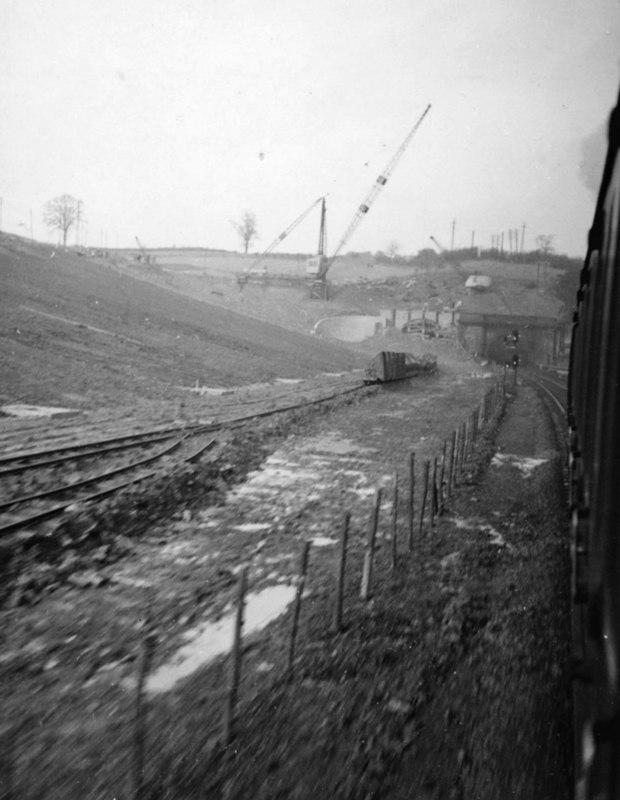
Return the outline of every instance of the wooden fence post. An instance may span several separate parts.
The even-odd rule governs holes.
[[[459,477],[461,476],[464,468],[464,464],[466,459],[467,439],[467,425],[465,421],[461,426],[461,435],[460,458]]]
[[[145,762],[146,718],[147,710],[144,695],[144,688],[149,671],[155,646],[155,637],[151,627],[152,623],[150,607],[146,612],[145,627],[145,635],[141,647],[138,663],[138,669],[134,711],[133,765],[133,800],[142,800],[145,796]]]
[[[364,562],[361,588],[360,595],[363,600],[367,600],[370,596],[371,588],[375,542],[378,523],[379,510],[382,496],[382,490],[380,487],[377,491],[374,507],[370,517],[367,547]]]
[[[224,745],[228,745],[232,739],[234,718],[241,673],[242,641],[242,631],[244,620],[244,609],[248,567],[244,567],[240,573],[237,597],[237,607],[234,631],[228,696],[224,712],[223,735]]]
[[[465,439],[464,460],[464,464],[469,461],[471,452],[472,440],[472,427],[471,416],[465,420]]]
[[[458,436],[456,428],[452,433],[451,446],[449,468],[448,490],[449,496],[453,493],[456,481],[456,466],[457,452]]]
[[[447,450],[447,440],[444,439],[441,460],[441,464],[439,486],[439,497],[438,512],[440,515],[443,513],[445,500],[445,494],[444,487],[446,466]]]
[[[437,460],[436,456],[433,460],[433,466],[431,486],[430,522],[430,528],[434,527],[435,521],[435,516],[438,505],[437,480]]]
[[[398,515],[398,472],[395,472],[394,478],[393,497],[392,520],[392,531],[391,554],[391,565],[393,571],[396,568],[397,554],[397,537]]]
[[[409,487],[408,510],[409,535],[408,538],[408,550],[412,552],[413,546],[414,522],[414,503],[415,481],[415,452],[410,452],[409,471]]]
[[[302,547],[302,551],[299,576],[293,612],[293,623],[292,627],[287,670],[289,680],[292,680],[294,669],[294,663],[295,647],[297,636],[302,597],[307,571],[309,552],[311,541],[305,541]]]
[[[348,537],[350,521],[350,512],[345,512],[342,529],[340,555],[338,569],[336,601],[332,628],[334,632],[339,633],[342,631],[342,615],[346,568],[346,561]]]
[[[420,537],[423,531],[423,527],[426,503],[428,492],[429,475],[430,467],[430,461],[426,460],[424,463],[424,477],[423,479],[424,483],[422,503],[420,512],[419,527],[419,535]]]

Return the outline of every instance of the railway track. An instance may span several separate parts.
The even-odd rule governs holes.
[[[562,418],[563,437],[566,438],[567,389],[566,381],[558,377],[553,377],[545,373],[533,373],[529,372],[522,378],[528,383],[534,386],[544,398],[548,408],[553,409],[554,417],[561,414]]]
[[[194,462],[218,444],[215,434],[233,430],[269,417],[323,403],[367,389],[361,382],[353,384],[349,381],[327,391],[312,392],[310,397],[308,391],[289,391],[256,402],[239,413],[239,406],[232,405],[215,421],[189,424],[181,427],[177,424],[162,428],[79,442],[72,441],[32,450],[14,452],[0,457],[0,474],[3,478],[4,497],[0,497],[0,537],[25,529],[30,530],[65,513],[71,506],[95,503],[115,493],[160,474],[159,470],[146,470],[145,466],[175,454],[174,464]],[[169,442],[166,446],[144,456],[83,476],[88,470],[101,469],[101,462],[143,448]],[[81,477],[58,483],[57,472],[64,467],[74,476],[78,465]],[[208,440],[192,450],[188,442],[202,437]],[[37,486],[35,491],[19,491],[24,484]],[[128,473],[128,477],[118,482],[117,477]]]
[[[562,474],[564,486],[567,490],[569,484],[568,465],[568,440],[567,417],[567,389],[566,380],[561,376],[553,376],[546,373],[529,371],[521,376],[524,383],[531,385],[537,391],[548,411],[555,429],[558,445],[566,452],[562,464]]]
[[[24,451],[0,457],[0,477],[6,477],[35,469],[55,467],[65,462],[82,460],[94,456],[99,457],[106,454],[162,442],[179,435],[179,426],[167,430],[128,434],[123,436],[106,439],[89,441],[77,444],[68,444],[42,450]]]

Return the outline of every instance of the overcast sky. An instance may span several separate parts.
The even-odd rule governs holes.
[[[260,237],[254,248],[261,251],[318,197],[328,196],[328,253],[335,247],[358,207],[428,104],[433,106],[381,193],[344,250],[376,250],[396,240],[405,254],[430,246],[430,234],[450,247],[454,219],[455,245],[490,244],[492,235],[525,226],[525,248],[534,248],[537,234],[553,234],[556,251],[582,256],[595,201],[592,189],[601,166],[581,165],[585,144],[594,141],[615,102],[620,80],[620,2],[613,0],[229,0],[0,0],[0,190],[3,230],[28,234],[31,214],[35,239],[54,240],[41,221],[45,202],[65,192],[83,200],[89,245],[134,246],[136,234],[147,247],[183,245],[236,249],[240,246],[231,222],[248,209],[256,214]],[[317,208],[278,249],[313,251],[318,238]]]

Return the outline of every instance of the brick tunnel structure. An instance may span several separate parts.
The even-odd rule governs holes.
[[[567,321],[554,317],[504,313],[488,313],[469,311],[461,311],[458,320],[458,339],[467,350],[478,356],[503,364],[516,353],[522,366],[538,364],[555,364],[564,361],[568,352],[567,338],[570,329]],[[518,342],[511,341],[515,331],[518,335]]]

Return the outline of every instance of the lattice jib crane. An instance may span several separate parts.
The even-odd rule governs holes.
[[[336,256],[340,253],[363,218],[368,212],[377,196],[388,180],[390,176],[432,106],[429,104],[403,141],[384,170],[377,178],[363,203],[359,206],[336,248],[329,258],[310,259],[308,263],[308,276],[313,278],[311,289],[311,297],[324,300],[328,299],[327,273]]]
[[[250,272],[256,270],[258,266],[271,251],[292,232],[319,203],[323,202],[323,210],[324,208],[324,198],[320,197],[315,201],[286,228],[256,259],[252,264],[249,269]],[[324,218],[324,209],[323,212],[322,221]]]
[[[325,198],[322,198],[321,215],[320,221],[319,238],[316,256],[312,256],[307,259],[306,270],[307,275],[313,278],[321,274],[326,271],[325,264],[328,262],[325,253],[327,246],[326,208]]]
[[[456,272],[463,276],[467,277],[468,273],[462,266],[457,258],[455,258],[453,254],[432,235],[429,237],[440,252],[445,258],[447,262],[453,266]]]
[[[136,242],[140,251],[140,255],[136,260],[141,261],[148,264],[150,261],[150,257],[143,245],[137,236],[135,236]]]
[[[335,250],[328,261],[331,262],[341,251],[361,221],[368,212],[374,201],[387,182],[390,176],[431,108],[430,103],[424,111],[418,120],[409,132],[392,158],[384,170],[377,178],[363,203],[359,206]]]

